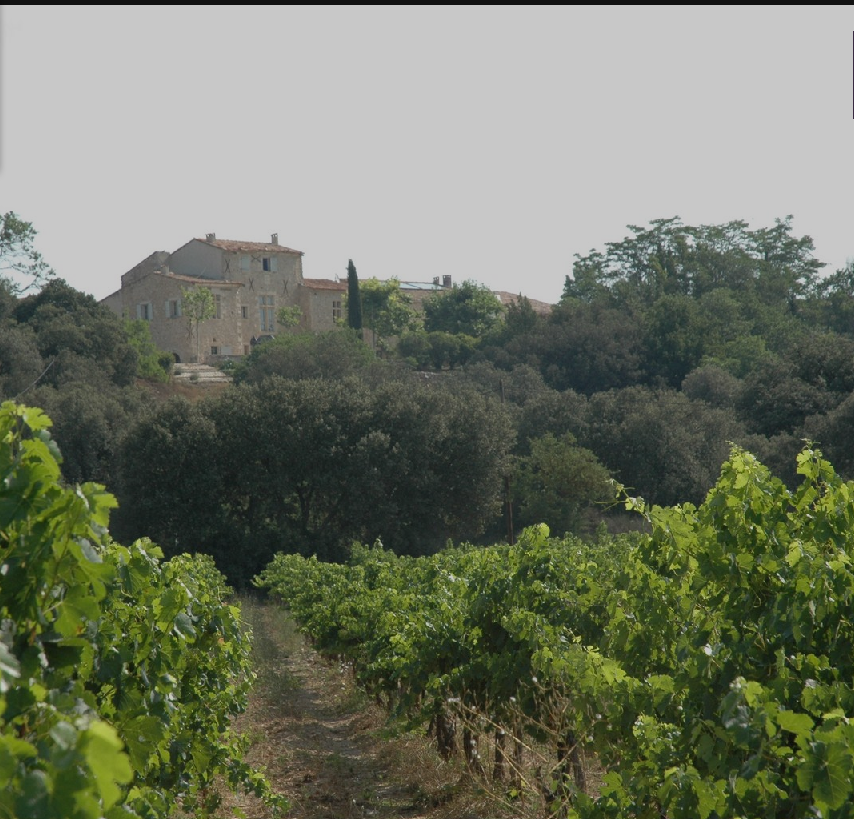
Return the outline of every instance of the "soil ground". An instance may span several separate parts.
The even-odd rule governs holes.
[[[296,819],[350,819],[357,817],[424,819],[492,819],[507,814],[467,773],[460,763],[442,761],[425,735],[395,734],[387,725],[386,714],[354,686],[349,669],[321,659],[305,642],[284,610],[277,606],[245,600],[242,604],[244,617],[254,631],[254,654],[258,679],[248,710],[239,719],[235,728],[249,737],[251,745],[246,761],[263,768],[275,791],[286,796],[292,806],[287,816]],[[270,814],[262,803],[249,796],[226,794],[223,815],[231,815],[230,808],[238,807],[250,819],[265,819]]]

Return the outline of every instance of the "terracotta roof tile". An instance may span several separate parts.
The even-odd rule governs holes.
[[[304,278],[300,285],[313,289],[328,290],[343,292],[347,290],[348,286],[346,281],[336,281],[329,279],[312,279]]]
[[[535,313],[542,315],[547,315],[551,313],[553,309],[552,305],[539,300],[529,298],[528,300]],[[504,306],[509,306],[509,304],[518,302],[522,296],[520,294],[516,294],[505,291],[493,291],[494,295],[498,297]]]

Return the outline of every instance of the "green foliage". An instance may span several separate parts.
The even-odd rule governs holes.
[[[533,331],[540,321],[540,317],[535,311],[528,298],[520,294],[517,300],[508,303],[505,319],[505,337],[510,338]]]
[[[751,334],[735,338],[722,344],[703,357],[702,365],[719,367],[739,379],[743,378],[767,365],[773,361],[773,355],[768,349],[765,339],[760,335]]]
[[[517,427],[517,454],[525,456],[530,453],[530,445],[532,441],[550,434],[558,438],[570,433],[577,438],[585,437],[588,430],[587,398],[570,390],[561,392],[550,390],[537,394],[531,395],[523,404]]]
[[[42,286],[54,273],[36,249],[34,244],[37,233],[31,223],[24,221],[15,212],[10,211],[0,216],[0,284],[0,288],[15,295],[19,295],[33,288]]]
[[[481,338],[498,326],[505,311],[501,302],[487,287],[468,280],[448,290],[438,291],[424,302],[424,321],[427,332],[440,332]]]
[[[797,376],[794,368],[789,362],[777,359],[764,366],[755,370],[746,377],[736,405],[745,419],[749,430],[770,437],[780,433],[792,433],[802,427],[806,418],[812,415],[827,413],[839,400],[821,386],[812,384]]]
[[[34,334],[39,352],[46,365],[51,359],[55,360],[42,382],[55,386],[72,381],[92,381],[95,389],[107,384],[123,387],[132,384],[136,375],[138,359],[136,351],[130,343],[120,319],[90,296],[74,289],[61,279],[51,279],[38,293],[21,299],[16,306],[15,317],[19,326],[26,325]]]
[[[296,304],[291,306],[283,306],[277,311],[276,318],[278,324],[287,329],[296,327],[301,323],[303,314],[301,308]]]
[[[54,421],[54,436],[65,454],[62,466],[64,479],[74,482],[93,481],[113,483],[118,442],[145,407],[144,396],[133,388],[139,370],[161,379],[166,377],[144,322],[125,323],[91,297],[72,288],[60,279],[51,279],[39,292],[16,301],[8,320],[0,325],[0,399],[24,399],[48,412]]]
[[[796,459],[801,485],[791,492],[750,454],[734,447],[705,503],[664,508],[626,497],[626,506],[644,515],[651,534],[585,544],[575,539],[549,540],[546,526],[530,527],[515,547],[457,548],[427,558],[399,559],[379,548],[355,548],[348,566],[331,566],[294,556],[278,555],[257,581],[281,596],[322,650],[352,657],[359,679],[415,724],[452,716],[470,726],[501,726],[529,747],[546,747],[559,761],[567,734],[595,751],[604,772],[595,793],[565,782],[566,767],[556,763],[547,782],[551,812],[579,819],[668,816],[672,819],[774,817],[847,819],[854,814],[854,733],[851,729],[854,630],[850,602],[854,594],[854,483],[843,483],[819,451],[807,446]]]
[[[802,485],[791,493],[749,454],[736,449],[724,467],[718,484],[701,507],[653,508],[647,512],[655,533],[625,569],[625,592],[614,599],[611,612],[620,616],[611,643],[629,661],[640,685],[634,708],[645,708],[642,731],[622,739],[613,734],[614,752],[626,760],[613,780],[612,799],[657,807],[665,816],[706,816],[850,816],[852,780],[842,773],[851,753],[851,737],[844,727],[852,706],[850,690],[852,624],[844,601],[854,588],[851,566],[852,485],[841,482],[819,452],[806,448],[797,459]],[[651,673],[664,670],[670,695],[656,704]],[[652,634],[665,651],[651,656],[648,648]]]
[[[123,323],[128,342],[137,354],[137,377],[152,381],[164,383],[168,382],[173,360],[172,355],[158,349],[151,337],[150,325],[148,321],[133,319],[125,319]]]
[[[352,540],[381,538],[396,551],[416,553],[435,551],[450,537],[476,537],[496,512],[501,482],[513,436],[509,420],[498,403],[460,388],[450,392],[408,381],[386,382],[372,388],[353,379],[288,381],[271,377],[256,387],[242,385],[217,398],[194,405],[175,402],[159,409],[129,433],[121,454],[121,530],[124,537],[154,536],[170,551],[192,547],[211,554],[235,583],[245,583],[279,550],[315,553],[326,559],[343,559]]]
[[[110,541],[107,529],[109,511],[116,501],[91,482],[68,490],[61,482],[56,448],[47,431],[50,421],[41,411],[6,403],[0,405],[0,540],[2,555],[0,594],[0,783],[0,815],[7,817],[168,817],[179,803],[200,816],[217,807],[208,790],[216,775],[266,797],[273,807],[280,804],[263,781],[241,761],[242,743],[230,733],[228,718],[245,707],[249,673],[249,646],[240,626],[238,610],[221,602],[227,588],[208,559],[184,557],[162,564],[156,547],[141,541],[126,549]]]
[[[577,445],[575,437],[568,432],[559,438],[549,433],[530,442],[530,454],[520,459],[514,483],[515,494],[519,502],[519,522],[522,526],[544,521],[552,531],[577,533],[582,523],[582,513],[589,504],[613,499],[614,493],[610,483],[610,474],[598,461],[592,452]]]
[[[854,262],[849,261],[845,266],[817,283],[811,302],[806,306],[817,320],[829,329],[848,335],[854,334]]]
[[[741,383],[738,378],[717,365],[708,364],[695,370],[682,381],[682,392],[691,400],[703,401],[714,407],[721,408],[733,408],[741,391]]]
[[[353,330],[360,331],[363,325],[362,310],[362,306],[359,281],[356,269],[351,258],[350,258],[348,265],[348,286],[347,307],[348,327]]]
[[[688,499],[697,503],[713,485],[722,462],[726,459],[731,442],[744,440],[745,431],[732,410],[714,408],[703,402],[693,402],[684,395],[671,390],[653,390],[636,387],[592,396],[588,404],[588,427],[581,440],[619,480],[656,503],[671,504]]]
[[[14,398],[35,384],[45,367],[37,346],[35,335],[31,329],[24,326],[11,324],[7,326],[0,326],[0,399],[9,399]]]
[[[53,419],[52,433],[63,454],[62,473],[65,480],[70,483],[94,481],[110,486],[114,485],[117,477],[117,463],[121,441],[139,417],[145,414],[149,405],[145,395],[132,387],[93,390],[91,384],[70,382],[59,389],[48,387],[39,387],[28,393],[28,399],[43,409]]]
[[[786,355],[793,365],[796,376],[808,383],[842,398],[854,391],[854,341],[852,337],[833,332],[814,331],[801,333],[794,339]]]
[[[17,302],[14,290],[14,285],[7,279],[0,276],[0,324],[5,324],[13,316]]]
[[[554,392],[545,383],[540,373],[535,369],[526,365],[518,365],[507,371],[498,368],[485,359],[468,364],[462,369],[448,375],[448,381],[457,381],[492,397],[503,397],[506,402],[520,407],[541,396]]]
[[[313,379],[318,378],[339,380],[349,375],[364,373],[376,364],[375,354],[362,342],[357,333],[342,329],[319,333],[297,333],[282,335],[255,346],[249,356],[239,364],[234,376],[235,383],[259,384],[272,375],[292,379]]]
[[[440,331],[427,332],[423,331],[406,332],[400,339],[397,349],[399,355],[419,369],[433,369],[439,371],[445,369],[455,369],[469,361],[478,345],[478,340],[471,336]]]
[[[417,329],[418,315],[412,307],[410,297],[401,290],[397,279],[381,282],[374,278],[361,281],[359,286],[364,326],[372,330],[376,335],[379,345],[383,347],[383,341],[401,335],[404,331]]]
[[[820,442],[837,469],[848,479],[854,479],[854,449],[851,445],[851,431],[854,427],[854,394],[849,394],[843,402],[825,415],[816,415],[806,419],[804,432],[810,439]]]
[[[597,303],[590,306],[578,301],[569,301],[555,309],[547,321],[536,332],[512,341],[510,347],[521,360],[533,359],[537,361],[548,384],[558,390],[571,389],[586,395],[636,385],[643,382],[644,331],[641,319],[632,311]]]
[[[115,484],[121,507],[114,516],[114,533],[124,541],[146,536],[159,543],[169,555],[199,549],[214,538],[222,523],[219,504],[210,499],[221,497],[222,483],[213,461],[217,442],[217,430],[199,405],[176,398],[159,407],[133,427],[122,441],[118,459],[118,479]],[[234,434],[246,427],[235,427]]]
[[[201,324],[210,319],[214,318],[216,314],[216,302],[212,291],[206,287],[196,287],[192,288],[182,288],[181,309],[182,314],[187,320],[189,333],[191,337],[195,334],[196,342],[196,361],[201,361],[200,340],[200,334]]]
[[[617,243],[608,243],[605,254],[594,250],[586,257],[576,256],[572,278],[567,278],[563,300],[579,300],[589,303],[611,300],[624,304],[635,301],[649,304],[665,295],[685,295],[697,298],[720,287],[755,296],[761,303],[794,306],[795,300],[811,292],[821,265],[812,256],[814,246],[809,236],[798,238],[792,235],[792,219],[790,215],[783,220],[777,219],[773,227],[750,231],[746,222],[736,221],[716,226],[685,226],[676,218],[653,220],[648,228],[629,225],[632,235]]]
[[[655,301],[644,315],[644,356],[646,361],[647,377],[669,387],[678,388],[682,381],[701,361],[707,339],[701,331],[701,319],[696,300],[684,295],[665,295]]]
[[[396,557],[380,548],[354,547],[349,566],[330,566],[293,556],[278,555],[256,582],[280,595],[322,651],[347,654],[354,662],[358,677],[375,695],[386,697],[396,713],[412,724],[427,724],[443,717],[465,720],[470,713],[490,715],[479,727],[490,733],[502,726],[521,740],[525,734],[543,745],[546,726],[533,723],[547,705],[551,681],[538,678],[538,652],[564,645],[573,632],[600,635],[607,584],[602,581],[614,572],[615,558],[624,544],[601,544],[592,548],[575,539],[549,540],[545,525],[527,530],[516,547],[449,548],[433,556],[414,559]],[[559,719],[548,719],[552,729],[561,727]]]

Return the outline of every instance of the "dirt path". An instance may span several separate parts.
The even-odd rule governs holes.
[[[465,777],[459,768],[438,759],[426,739],[417,737],[390,737],[383,735],[384,715],[353,686],[348,669],[328,664],[307,647],[285,612],[273,605],[261,605],[248,601],[243,603],[244,616],[253,627],[256,665],[260,677],[248,709],[236,726],[250,737],[249,763],[264,767],[275,790],[288,798],[292,805],[288,816],[297,819],[350,819],[354,817],[425,819],[479,816],[465,792]],[[240,807],[249,819],[265,819],[269,814],[264,806],[249,796],[227,796],[226,807]]]

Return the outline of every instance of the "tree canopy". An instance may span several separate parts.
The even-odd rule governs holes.
[[[745,293],[750,292],[766,303],[784,301],[790,304],[812,291],[822,264],[813,257],[814,246],[810,236],[798,237],[793,236],[792,216],[776,220],[773,227],[750,230],[746,222],[738,220],[721,225],[686,226],[677,217],[653,220],[648,228],[629,225],[632,235],[619,242],[607,244],[605,252],[593,251],[585,257],[576,256],[572,276],[567,278],[563,298],[591,302],[606,298],[624,303],[636,300],[648,303],[666,294],[681,294],[698,298],[707,292],[722,287]]]
[[[471,280],[466,280],[461,284],[455,285],[449,290],[438,291],[424,302],[424,319],[425,329],[429,332],[436,331],[481,338],[498,325],[505,311],[501,302],[486,285],[481,285]]]
[[[54,272],[44,260],[41,254],[35,247],[35,239],[37,232],[31,223],[24,220],[14,212],[10,211],[0,216],[0,286],[16,295],[21,295],[31,289],[42,286]]]
[[[362,314],[362,304],[360,290],[360,285],[356,268],[351,258],[347,267],[348,275],[347,308],[348,326],[354,330],[361,330],[363,321]]]
[[[247,582],[277,550],[293,551],[341,560],[353,539],[370,542],[380,537],[387,546],[401,553],[423,553],[438,550],[448,538],[475,538],[498,510],[501,479],[514,438],[509,418],[497,402],[465,389],[451,391],[397,380],[371,388],[353,379],[333,380],[268,378],[257,386],[243,386],[193,406],[181,401],[164,406],[133,429],[122,446],[117,523],[124,536],[155,535],[167,550],[197,548],[213,555],[235,583]]]
[[[195,335],[196,343],[196,361],[201,362],[200,339],[200,332],[201,324],[212,318],[216,315],[216,304],[214,296],[210,288],[205,287],[183,288],[181,302],[182,314],[188,322],[188,331],[191,336]]]
[[[558,438],[548,432],[546,435],[531,442],[531,453],[520,460],[515,482],[515,491],[519,504],[518,522],[521,527],[545,522],[554,533],[580,532],[584,509],[592,503],[613,500],[614,492],[609,483],[610,475],[591,451],[579,446],[574,436],[568,433]]]
[[[416,329],[419,323],[418,315],[412,306],[411,298],[401,290],[399,281],[393,279],[383,282],[376,279],[368,279],[360,282],[360,293],[364,326],[372,330],[376,337],[378,345],[382,347],[385,340],[401,335],[404,331]]]

